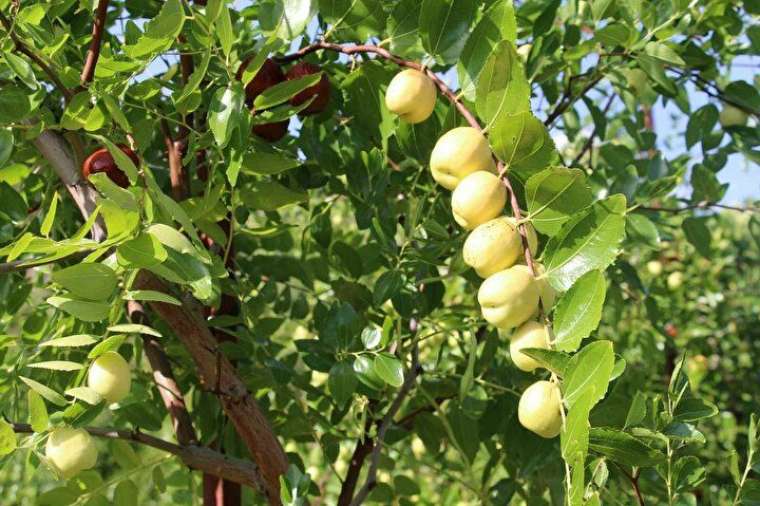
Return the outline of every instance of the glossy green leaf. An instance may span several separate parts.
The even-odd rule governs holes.
[[[53,280],[81,298],[92,300],[100,301],[108,299],[113,293],[119,280],[111,267],[98,263],[81,263],[60,270],[54,271],[52,276]]]
[[[446,63],[452,63],[456,61],[466,42],[470,27],[478,4],[473,0],[460,0],[453,2],[442,0],[422,0],[419,22],[419,31],[423,46],[428,52]]]
[[[561,167],[554,167],[545,170],[533,176],[526,182],[525,189],[530,221],[537,231],[550,236],[556,234],[564,223],[581,210],[591,204],[593,197],[586,181],[585,173],[578,169],[568,169]]]
[[[557,304],[554,313],[554,345],[557,350],[572,352],[578,349],[582,340],[589,336],[598,326],[601,318],[606,292],[606,281],[603,274],[597,270],[593,270],[582,276],[562,297]]]
[[[516,52],[512,43],[505,40],[500,42],[495,46],[486,60],[478,77],[476,85],[476,110],[484,124],[484,128],[489,130],[499,123],[504,123],[512,120],[511,115],[530,112],[530,87],[526,77],[522,62]],[[514,158],[504,156],[505,161],[510,159],[514,164]]]

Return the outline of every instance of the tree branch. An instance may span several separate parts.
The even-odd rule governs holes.
[[[87,85],[92,81],[100,52],[101,43],[105,27],[109,0],[99,0],[95,16],[93,22],[92,37],[80,78],[80,85],[83,87]]]
[[[433,81],[440,91],[458,109],[460,113],[471,126],[480,130],[481,128],[476,118],[466,107],[452,90],[431,70],[415,62],[404,59],[381,47],[367,44],[363,45],[344,45],[319,41],[303,48],[298,51],[288,55],[275,58],[278,63],[286,63],[300,59],[307,55],[320,50],[328,50],[348,55],[367,53],[375,54],[402,67],[414,69],[424,73]]]
[[[415,342],[412,352],[412,362],[410,370],[394,400],[383,418],[378,431],[372,452],[370,461],[370,465],[365,483],[350,503],[351,506],[357,506],[363,503],[368,495],[376,485],[376,477],[381,453],[385,436],[388,429],[393,421],[395,415],[416,382],[417,377],[421,370],[419,362],[419,355],[417,345]]]
[[[178,306],[157,302],[151,303],[151,307],[163,318],[181,340],[194,360],[202,385],[218,395],[226,412],[260,468],[264,481],[266,494],[271,504],[280,504],[279,493],[279,476],[287,471],[287,458],[269,423],[232,365],[218,350],[216,341],[200,315],[198,304],[190,297],[184,297],[183,306]],[[88,217],[95,208],[95,197],[97,193],[93,187],[81,179],[81,175],[62,139],[57,133],[46,130],[34,142],[65,184],[79,206],[84,217]],[[166,293],[170,292],[165,283],[149,272],[141,271],[134,283],[135,288],[152,289]],[[105,236],[105,227],[97,221],[91,229],[94,238],[101,241]],[[218,385],[213,381],[218,377]]]
[[[168,122],[164,119],[161,119],[160,124],[167,153],[170,171],[170,178],[173,198],[178,202],[186,198],[188,193],[186,182],[185,172],[182,161],[182,154],[180,150],[179,141],[174,141]]]
[[[151,447],[177,456],[184,464],[193,469],[218,476],[259,490],[263,488],[261,475],[256,465],[248,461],[230,457],[205,447],[190,445],[178,445],[135,430],[126,430],[109,428],[87,427],[84,429],[92,435],[100,438],[125,440]],[[11,423],[15,433],[35,433],[30,425],[21,423]]]
[[[197,444],[197,437],[180,388],[176,381],[168,358],[160,342],[153,336],[142,334],[145,353],[153,371],[153,378],[166,408],[169,413],[177,440],[181,445]],[[131,321],[137,323],[147,323],[147,318],[142,305],[136,301],[127,301],[127,311]]]
[[[370,431],[374,422],[373,417],[368,415],[366,420],[362,437],[358,441],[351,457],[345,479],[343,481],[337,504],[339,506],[349,506],[353,497],[356,487],[358,483],[360,474],[367,456],[372,452],[374,444],[373,439],[370,435]],[[369,412],[370,412],[376,403],[371,400]]]
[[[716,208],[741,212],[746,212],[753,213],[760,212],[760,208],[750,206],[744,207],[733,206],[714,202],[699,202],[699,203],[687,205],[679,208],[667,208],[654,206],[650,207],[646,206],[637,206],[633,209],[656,212],[664,212],[673,214],[677,214],[690,211],[696,209],[703,209]]]
[[[181,295],[182,302],[181,306],[156,301],[150,302],[151,307],[166,322],[183,344],[194,360],[201,386],[219,397],[225,412],[234,425],[238,433],[258,464],[264,477],[266,494],[271,504],[280,504],[279,493],[279,476],[285,473],[288,465],[286,456],[269,423],[232,364],[219,349],[217,341],[201,317],[201,307],[191,296]],[[135,289],[152,290],[176,296],[163,281],[147,271],[140,271],[133,284]]]
[[[73,92],[64,85],[54,70],[40,57],[33,51],[14,33],[12,25],[6,16],[0,12],[0,22],[4,26],[10,37],[14,43],[16,50],[25,55],[43,70],[63,95],[66,101],[70,101],[73,96]]]

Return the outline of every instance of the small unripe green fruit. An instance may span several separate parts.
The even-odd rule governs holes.
[[[675,271],[670,274],[667,279],[667,284],[668,288],[672,290],[676,290],[682,286],[683,280],[683,273],[679,271]]]
[[[527,388],[520,398],[518,406],[518,418],[522,426],[544,438],[552,438],[558,436],[562,426],[561,403],[561,394],[558,386],[548,381],[538,381]]]
[[[496,217],[502,212],[507,198],[506,189],[498,176],[490,172],[482,171],[476,171],[466,176],[454,190],[451,201],[453,214],[456,222],[464,228],[470,230]]]
[[[89,368],[88,375],[88,384],[89,388],[96,392],[110,403],[118,402],[128,395],[131,385],[131,372],[128,364],[122,356],[115,352],[106,352],[98,357]]]
[[[96,464],[98,452],[94,442],[89,433],[83,429],[66,427],[55,429],[50,432],[46,445],[45,455],[48,462],[62,478],[69,479],[83,470],[90,469]]]
[[[509,217],[504,216],[491,220],[476,227],[466,239],[463,249],[463,258],[465,263],[474,269],[480,277],[486,278],[495,273],[512,266],[522,254],[522,243],[520,235]]]
[[[426,120],[433,112],[437,98],[436,87],[432,80],[419,70],[407,69],[397,74],[391,81],[386,91],[385,102],[388,109],[399,116],[404,122],[415,124]]]
[[[430,166],[433,178],[441,185],[450,190],[454,189],[464,177],[476,171],[494,171],[495,167],[488,141],[479,130],[471,127],[458,127],[447,132],[439,138],[431,153]]]
[[[526,372],[530,372],[541,366],[540,362],[521,352],[526,348],[532,348],[549,349],[549,337],[548,330],[546,326],[535,321],[528,321],[516,329],[510,339],[510,355],[516,367]]]
[[[537,311],[540,294],[538,284],[526,265],[516,265],[508,269],[496,273],[489,277],[482,283],[478,293],[478,299],[484,319],[496,327],[503,329],[516,327],[526,321]]]
[[[661,274],[663,270],[662,262],[655,260],[651,260],[646,265],[648,272],[652,275],[657,276]]]
[[[742,126],[746,124],[748,119],[747,113],[736,107],[728,104],[719,112],[719,118],[720,124],[724,127]]]

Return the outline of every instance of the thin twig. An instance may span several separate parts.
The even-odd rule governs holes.
[[[187,197],[186,177],[182,161],[182,154],[179,148],[178,141],[174,141],[168,122],[164,119],[161,119],[160,124],[166,148],[170,171],[170,178],[173,198],[177,201],[181,201]]]
[[[368,495],[376,485],[376,477],[384,441],[385,435],[392,422],[395,415],[398,411],[414,385],[421,368],[419,364],[419,355],[417,345],[415,342],[412,351],[412,362],[411,367],[400,389],[391,405],[383,418],[377,433],[376,439],[370,460],[370,466],[368,470],[366,481],[349,505],[353,506],[357,506],[363,503]]]
[[[300,59],[307,55],[320,50],[328,50],[350,55],[365,53],[375,54],[402,67],[414,69],[425,73],[436,85],[442,94],[446,96],[470,125],[474,128],[481,129],[476,117],[470,112],[453,91],[430,69],[418,63],[404,59],[381,47],[367,44],[361,45],[344,45],[319,41],[303,48],[298,51],[288,55],[275,58],[278,63],[286,63]]]
[[[92,81],[100,52],[102,39],[105,28],[109,0],[99,0],[98,5],[93,22],[92,33],[92,37],[80,78],[80,86],[85,87]]]
[[[573,166],[577,165],[584,155],[590,150],[593,145],[593,138],[597,135],[598,129],[596,124],[593,130],[580,152],[576,156],[571,163],[570,166]],[[605,106],[602,111],[605,116],[615,99],[617,95],[614,93],[612,93],[609,98]]]
[[[663,212],[675,214],[686,212],[696,209],[702,209],[717,208],[739,212],[746,212],[753,213],[760,212],[760,208],[751,206],[743,207],[728,205],[715,202],[699,202],[699,203],[687,205],[679,208],[668,208],[653,206],[636,206],[635,209],[656,212]]]

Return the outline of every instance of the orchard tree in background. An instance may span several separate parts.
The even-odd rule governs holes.
[[[728,187],[717,176],[728,163],[758,163],[759,79],[752,74],[760,47],[759,6],[749,1],[370,0],[154,1],[0,0],[0,363],[0,494],[13,504],[193,504],[216,505],[265,504],[760,504],[757,371],[760,354],[760,224],[756,202],[732,207],[721,203]],[[673,125],[654,125],[654,107],[671,112]],[[731,79],[740,67],[751,80]]]

